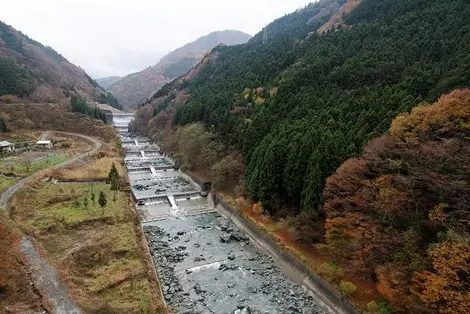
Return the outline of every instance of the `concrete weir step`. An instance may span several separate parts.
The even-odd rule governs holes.
[[[347,314],[356,312],[342,309],[337,303],[326,302],[324,297],[317,298],[318,287],[308,281],[302,269],[297,272],[294,264],[284,265],[285,261],[280,259],[278,264],[264,252],[283,258],[263,237],[242,224],[234,214],[219,204],[215,208],[208,203],[209,198],[201,197],[199,185],[180,172],[174,169],[173,161],[165,162],[154,160],[163,157],[157,144],[152,144],[149,139],[129,133],[127,126],[134,115],[113,115],[114,125],[120,132],[125,154],[127,172],[135,201],[137,210],[141,218],[141,224],[148,240],[149,250],[161,281],[163,296],[172,312],[223,313],[244,313],[248,308],[253,313],[266,313],[275,314],[298,313],[309,314],[328,313]],[[312,295],[306,293],[304,289],[308,289]]]
[[[173,210],[174,208],[174,210],[178,209],[178,205],[177,205],[175,200],[173,196],[171,195],[167,195],[168,200]]]
[[[212,213],[216,212],[215,208],[208,208],[204,209],[196,210],[185,211],[183,210],[178,212],[177,215],[181,217],[187,217],[206,214]],[[166,213],[168,214],[164,214],[145,216],[143,219],[143,223],[149,223],[159,221],[163,221],[169,219],[175,218],[175,215],[171,213]]]

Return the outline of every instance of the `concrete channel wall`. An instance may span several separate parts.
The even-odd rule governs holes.
[[[209,205],[215,207],[217,212],[229,219],[249,237],[255,245],[275,259],[278,265],[288,277],[296,283],[302,286],[304,290],[312,294],[321,308],[327,313],[350,314],[354,314],[359,313],[349,302],[333,291],[329,284],[320,278],[291,253],[281,248],[268,234],[261,230],[252,222],[240,214],[239,211],[230,206],[219,196],[214,191],[208,195]],[[205,182],[190,172],[186,173],[179,171],[183,178],[201,187]]]
[[[261,250],[272,257],[277,265],[284,273],[289,278],[314,297],[315,301],[319,308],[328,313],[338,313],[340,314],[359,313],[355,308],[339,295],[334,292],[332,288],[315,274],[292,254],[279,246],[277,242],[248,219],[243,216],[235,209],[230,206],[219,196],[214,192],[208,194],[207,201],[210,207],[216,209],[218,213],[230,220],[242,231],[250,238],[252,243]],[[209,183],[202,180],[192,172],[177,171],[183,179],[189,182],[195,187],[201,188]],[[155,273],[157,280],[159,279],[157,273]],[[162,292],[160,285],[160,294]],[[148,251],[149,256],[151,251]]]
[[[253,223],[241,215],[238,211],[230,206],[219,196],[215,193],[211,193],[208,197],[208,201],[216,208],[219,213],[233,221],[253,242],[254,244],[274,258],[279,266],[286,274],[292,280],[303,287],[307,291],[315,296],[317,302],[322,309],[328,313],[341,313],[339,314],[359,313],[349,302],[333,292],[332,288],[325,282],[321,279],[291,253],[281,248],[268,234],[261,230]]]

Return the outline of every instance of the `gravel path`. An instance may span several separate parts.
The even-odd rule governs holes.
[[[82,312],[68,297],[68,291],[65,285],[61,282],[52,266],[44,259],[40,255],[30,238],[25,236],[21,240],[20,249],[27,259],[27,263],[31,271],[31,277],[35,287],[39,294],[49,302],[53,308],[53,313],[62,314],[81,314]],[[92,138],[84,135],[65,132],[56,132],[59,133],[79,137],[92,142],[94,144],[94,148],[67,161],[54,166],[35,173],[27,177],[22,179],[14,185],[7,189],[0,197],[0,208],[8,209],[9,205],[9,201],[16,191],[20,189],[31,177],[43,171],[55,168],[59,168],[67,166],[77,161],[98,151],[103,145],[101,141]]]
[[[46,260],[42,258],[30,239],[26,236],[21,239],[20,249],[27,259],[28,265],[31,271],[31,278],[35,287],[41,295],[41,297],[46,299],[52,306],[52,313],[63,314],[61,313],[80,314],[83,312],[68,298],[68,291],[65,285],[59,279],[54,269],[50,266]]]

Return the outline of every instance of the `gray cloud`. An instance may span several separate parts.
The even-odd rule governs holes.
[[[34,39],[52,47],[72,62],[84,68],[94,78],[115,75],[123,75],[138,71],[157,62],[164,54],[213,31],[229,29],[237,29],[253,35],[274,19],[312,2],[307,0],[183,0],[14,0],[0,0],[0,19]]]

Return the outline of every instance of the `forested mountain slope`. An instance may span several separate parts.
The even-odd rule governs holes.
[[[163,111],[173,111],[168,106],[179,94],[174,90],[183,91],[187,96],[185,106],[179,106],[173,119],[176,125],[200,121],[223,137],[225,142],[236,146],[243,153],[247,167],[247,192],[255,200],[259,199],[273,214],[280,208],[286,206],[294,210],[312,210],[322,203],[321,194],[325,180],[345,159],[360,152],[366,141],[384,132],[391,121],[397,114],[408,111],[420,101],[433,101],[441,94],[470,84],[470,6],[463,0],[399,1],[385,0],[365,0],[343,19],[350,29],[331,31],[322,36],[312,33],[330,17],[323,14],[319,21],[311,21],[326,6],[331,6],[332,1],[322,1],[279,19],[269,25],[246,44],[232,47],[217,47],[212,52],[212,62],[206,62],[191,79],[181,79],[161,88],[152,101],[156,109],[149,112],[153,115]]]
[[[10,26],[0,22],[0,96],[10,95],[38,102],[55,102],[64,101],[68,97],[73,94],[89,100],[98,99],[103,91],[99,85],[86,74],[84,70],[70,63],[61,55],[51,48],[33,40]]]
[[[247,42],[251,36],[243,32],[232,30],[225,30],[211,33],[181,47],[171,52],[165,56],[155,65],[140,72],[131,74],[117,81],[106,89],[114,94],[121,103],[131,108],[134,108],[143,103],[155,93],[161,86],[175,78],[184,74],[200,61],[209,50],[219,44],[234,45]]]
[[[464,0],[363,0],[353,10],[337,19],[339,12],[357,1],[322,1],[274,21],[244,45],[232,47],[217,47],[193,70],[160,89],[148,104],[139,108],[132,127],[163,143],[164,149],[181,153],[183,164],[191,170],[207,169],[217,191],[224,190],[247,196],[275,218],[290,216],[287,222],[292,235],[307,253],[328,259],[324,266],[315,269],[334,285],[342,286],[360,307],[370,313],[465,313],[470,311],[469,296],[469,177],[468,160],[469,101],[468,90],[455,92],[442,98],[433,106],[418,106],[437,101],[441,95],[470,86],[470,4]],[[366,148],[362,158],[350,159],[363,153],[364,145],[377,136]],[[340,28],[322,33],[330,23]]]
[[[469,313],[470,306],[470,90],[460,90],[440,98],[438,102],[430,106],[419,106],[413,109],[411,114],[401,115],[393,121],[389,133],[370,142],[361,157],[348,160],[327,181],[325,189],[326,243],[338,262],[355,275],[377,280],[377,290],[400,310],[407,313],[431,313],[435,310],[440,313]]]

